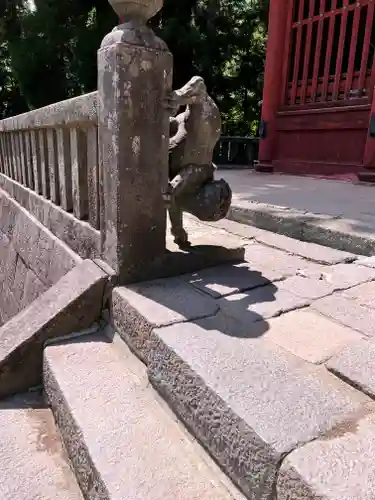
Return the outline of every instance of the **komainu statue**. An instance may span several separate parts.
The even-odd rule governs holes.
[[[184,248],[189,246],[188,236],[183,227],[183,212],[188,212],[203,221],[218,221],[226,216],[230,208],[232,193],[228,184],[222,179],[218,180],[214,179],[215,166],[212,161],[214,149],[221,132],[221,121],[219,109],[208,93],[203,79],[199,77],[194,77],[182,88],[173,92],[168,101],[168,106],[172,115],[170,119],[169,166],[169,187],[165,197],[168,207],[171,224],[171,230],[177,245]],[[186,107],[184,111],[174,116],[182,106]]]

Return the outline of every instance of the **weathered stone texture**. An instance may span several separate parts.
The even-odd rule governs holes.
[[[234,500],[234,496],[229,492],[192,444],[173,416],[160,405],[148,383],[144,365],[137,360],[123,347],[112,345],[104,335],[93,335],[47,347],[44,358],[44,380],[47,397],[60,430],[73,467],[85,498],[112,500]]]
[[[296,296],[311,300],[315,300],[324,297],[333,293],[334,291],[334,286],[330,283],[323,279],[314,279],[307,276],[299,275],[288,278],[284,281],[277,283],[278,288],[288,291]]]
[[[372,257],[363,258],[357,261],[358,265],[362,265],[368,267],[375,268],[375,256],[370,256]]]
[[[363,338],[360,333],[328,319],[321,315],[310,310],[300,310],[291,312],[280,317],[268,321],[268,330],[264,333],[264,338],[271,341],[289,351],[293,354],[313,363],[320,363],[325,361],[345,347]]]
[[[57,284],[52,286],[40,297],[19,313],[15,312],[14,316],[0,328],[0,398],[23,391],[40,384],[42,372],[42,353],[45,343],[49,340],[75,332],[90,327],[100,316],[102,309],[103,298],[108,275],[92,261],[84,261],[63,277]],[[8,300],[4,304],[9,308],[9,298],[14,296],[7,293]],[[32,286],[29,281],[28,288],[32,291]]]
[[[255,237],[258,242],[269,246],[283,250],[291,254],[299,256],[311,261],[323,264],[330,265],[354,261],[357,257],[353,254],[321,246],[314,243],[310,243],[302,241],[282,235],[267,231],[259,230]]]
[[[43,128],[48,127],[56,127],[60,125],[81,125],[95,122],[97,118],[97,103],[98,95],[96,91],[91,93],[66,100],[13,117],[2,120],[0,124],[0,132],[10,132]]]
[[[38,398],[29,394],[16,397],[0,402],[0,474],[1,478],[0,487],[0,499],[5,500],[83,500],[82,495],[67,459],[65,451],[62,446],[51,412],[43,402],[42,397]]]
[[[163,197],[168,181],[168,166],[169,117],[162,103],[172,84],[172,58],[164,43],[155,36],[151,30],[136,23],[129,23],[116,28],[105,37],[98,53],[98,88],[99,102],[98,117],[101,142],[103,182],[102,191],[103,206],[102,257],[117,273],[121,284],[137,281],[145,266],[162,258],[166,248],[166,213]],[[137,7],[138,2],[132,4]]]
[[[326,433],[339,424],[351,419],[369,403],[370,399],[350,387],[330,374],[324,367],[314,365],[294,356],[271,342],[266,342],[261,339],[237,338],[234,331],[231,336],[222,331],[220,320],[215,326],[213,318],[190,323],[183,323],[156,330],[153,334],[155,343],[149,358],[149,376],[152,382],[186,424],[205,445],[217,461],[240,487],[249,500],[271,499],[281,458],[295,448]]]
[[[233,317],[243,323],[248,324],[269,318],[278,316],[284,313],[310,305],[309,301],[291,294],[287,290],[278,289],[274,284],[262,287],[242,293],[231,295],[218,300],[219,305],[222,311],[226,314]]]
[[[182,276],[183,279],[199,290],[210,295],[214,298],[224,297],[228,295],[270,284],[270,280],[260,272],[253,268],[247,263],[226,265],[209,268]],[[279,275],[270,273],[268,277],[277,277]]]
[[[58,238],[62,241],[82,258],[95,258],[99,256],[100,252],[100,233],[89,224],[87,222],[78,220],[71,214],[67,212],[44,197],[25,187],[0,173],[0,189],[2,189],[15,200],[34,217],[46,227]],[[46,184],[43,195],[48,196]],[[41,148],[39,153],[43,153],[43,148]],[[38,134],[42,134],[41,130]]]
[[[369,307],[370,308],[375,309],[375,281],[373,282],[369,282],[350,289],[344,292],[344,296],[349,299],[354,299],[358,303],[363,306]]]
[[[327,366],[328,369],[337,375],[373,398],[375,398],[375,344],[373,341],[363,340],[349,345],[335,356],[328,361]]]
[[[367,409],[362,410],[344,425],[339,426],[324,436],[294,451],[287,457],[282,466],[278,477],[277,492],[277,500],[369,500],[375,498],[375,463],[373,459],[375,452],[375,405],[369,405]]]
[[[21,311],[78,264],[82,260],[17,203],[2,191],[0,191],[0,325],[3,324]]]
[[[303,271],[304,273],[319,274],[325,267],[293,255],[287,253],[278,249],[272,248],[256,243],[252,243],[245,247],[245,259],[249,264],[252,269],[262,273],[265,277],[271,281],[273,281],[295,275],[299,271]]]
[[[196,290],[190,285],[179,278],[169,278],[127,287],[121,287],[115,288],[112,294],[112,316],[115,327],[119,333],[129,344],[136,353],[145,361],[151,348],[151,333],[153,328],[185,321],[189,321],[213,315],[218,311],[219,307],[213,299]]]
[[[371,337],[375,335],[375,309],[371,309],[365,306],[361,305],[361,303],[355,300],[346,298],[344,294],[338,293],[331,296],[326,297],[312,303],[312,308],[313,308],[322,314],[344,325],[363,333],[365,335]]]

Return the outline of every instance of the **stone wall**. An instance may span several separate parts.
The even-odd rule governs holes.
[[[83,260],[24,209],[5,192],[0,189],[0,325],[6,322],[30,304],[51,286],[61,279],[64,275]]]

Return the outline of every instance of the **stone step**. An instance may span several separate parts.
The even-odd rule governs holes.
[[[196,320],[192,323],[181,323],[153,330],[148,359],[148,371],[151,382],[179,417],[250,500],[275,500],[277,477],[285,456],[298,449],[358,419],[365,412],[375,413],[375,406],[370,399],[332,375],[324,367],[311,364],[285,350],[271,341],[264,338],[264,325],[260,322],[248,329],[247,334],[226,316],[219,314],[214,317]]]
[[[70,468],[58,436],[51,411],[43,403],[42,398],[28,394],[1,401],[0,403],[0,500],[84,500],[73,473]]]
[[[204,453],[158,397],[148,382],[145,366],[131,354],[123,341],[111,340],[102,332],[47,346],[44,356],[44,379],[45,391],[83,493],[87,500],[193,500],[228,500],[243,497],[230,483],[213,463],[204,459]]]

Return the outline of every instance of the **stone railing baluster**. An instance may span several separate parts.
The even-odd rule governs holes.
[[[69,129],[63,128],[59,128],[56,130],[57,142],[57,150],[58,168],[59,180],[60,200],[60,204],[63,209],[67,211],[71,211],[73,207],[72,190],[72,167],[71,154],[70,133]]]

